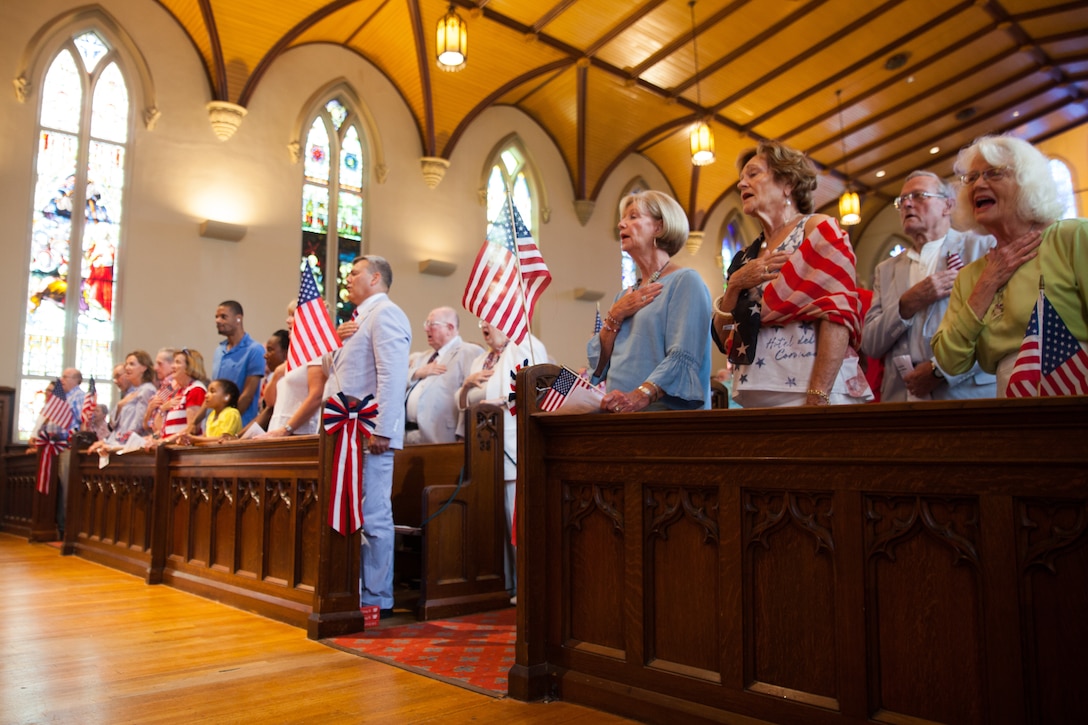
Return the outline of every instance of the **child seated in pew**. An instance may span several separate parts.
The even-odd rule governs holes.
[[[177,442],[182,445],[197,445],[218,443],[227,440],[235,439],[241,431],[241,416],[237,406],[240,391],[233,381],[226,379],[215,379],[209,385],[205,401],[209,411],[205,427],[205,436],[182,435]]]

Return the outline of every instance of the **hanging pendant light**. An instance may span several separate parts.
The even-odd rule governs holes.
[[[860,223],[860,201],[858,193],[853,190],[849,176],[846,154],[846,146],[841,101],[841,89],[836,91],[843,158],[844,173],[846,177],[846,187],[839,201],[840,223],[845,226],[851,226]]]
[[[467,61],[467,26],[463,18],[458,15],[451,3],[446,14],[439,20],[436,31],[436,55],[438,69],[449,72],[455,72],[464,68]]]
[[[689,135],[692,164],[696,166],[705,166],[715,162],[715,144],[713,132],[709,125],[710,117],[699,120],[691,129]],[[689,4],[691,15],[693,50],[697,97],[697,105],[702,109],[695,18],[694,10],[695,0],[690,0]]]

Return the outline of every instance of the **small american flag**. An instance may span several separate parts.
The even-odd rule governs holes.
[[[342,347],[342,342],[335,331],[328,311],[319,295],[309,259],[301,270],[298,303],[295,313],[287,360],[287,371],[302,366],[328,352]]]
[[[508,195],[499,215],[489,227],[488,235],[473,265],[462,301],[465,309],[499,329],[516,344],[521,344],[526,338],[536,303],[551,281],[551,275],[525,223]]]
[[[53,389],[43,408],[42,415],[45,419],[51,421],[64,430],[68,430],[72,425],[75,419],[60,380],[56,379],[53,384]]]
[[[594,335],[598,334],[602,328],[602,320],[599,309],[599,303],[596,310],[596,315],[593,332]]]
[[[1088,348],[1074,337],[1044,293],[1041,279],[1039,300],[1032,314],[1006,390],[1006,397],[1040,397],[1088,394]]]
[[[550,412],[560,409],[570,396],[578,397],[590,393],[599,401],[600,396],[587,381],[569,368],[563,367],[553,383],[542,399],[539,406],[541,410]]]
[[[97,393],[95,379],[92,377],[89,382],[87,391],[81,411],[81,419],[84,426],[89,428],[93,425],[92,421],[95,410],[97,406]]]
[[[960,255],[954,251],[947,254],[946,262],[946,266],[949,271],[958,271],[963,268],[964,264]]]

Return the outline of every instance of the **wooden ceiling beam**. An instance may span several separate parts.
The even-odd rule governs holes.
[[[816,93],[838,83],[843,79],[885,56],[904,45],[911,39],[929,31],[973,6],[973,0],[965,0],[924,24],[901,35],[864,57],[844,68],[808,89],[802,94],[793,97],[780,105],[749,121],[746,126],[755,127],[776,115],[803,102]]]
[[[804,60],[810,53],[810,49],[805,49],[786,60],[759,78],[720,102],[714,104],[711,108],[714,112],[720,111],[787,72],[794,66]],[[884,14],[892,8],[910,0],[886,0],[884,3],[846,25],[836,35],[836,39],[831,41],[832,44],[848,36]]]
[[[687,31],[663,46],[641,63],[632,68],[631,72],[633,76],[638,76],[686,46],[692,39],[692,32]],[[724,7],[713,15],[696,25],[695,32],[697,36],[702,34],[725,20],[739,9],[748,4],[751,0],[735,0],[729,5]]]
[[[918,73],[931,65],[946,62],[952,45],[961,45],[973,42],[994,31],[996,22],[934,52],[927,58],[918,62],[854,97],[846,102],[845,108],[864,101]],[[996,62],[1020,51],[1016,48],[1011,48],[1003,53],[990,58],[974,66],[969,70],[932,88],[941,90],[961,81],[964,74],[986,69]],[[833,109],[813,117],[780,136],[783,141],[801,133],[836,116],[837,108]],[[843,134],[838,132],[829,139],[837,142]],[[911,100],[897,107],[897,111],[903,106],[913,104],[917,101]],[[866,116],[867,123],[875,122],[876,116]],[[846,131],[847,135],[853,131]]]

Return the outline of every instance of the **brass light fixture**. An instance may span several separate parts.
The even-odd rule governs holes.
[[[850,181],[846,156],[846,146],[841,101],[841,89],[836,91],[843,158],[844,172],[847,180],[845,189],[839,201],[839,211],[841,224],[848,227],[860,223],[860,201],[859,196],[852,188]]]
[[[451,72],[459,71],[465,67],[467,60],[467,26],[464,20],[455,10],[452,1],[446,14],[439,20],[436,31],[436,55],[438,68],[444,71]]]
[[[709,118],[700,119],[691,129],[689,135],[692,163],[696,166],[705,166],[715,162],[715,143],[713,133],[709,125]],[[695,71],[697,99],[697,105],[702,109],[696,30],[694,8],[695,0],[689,0],[691,16],[693,51]]]

